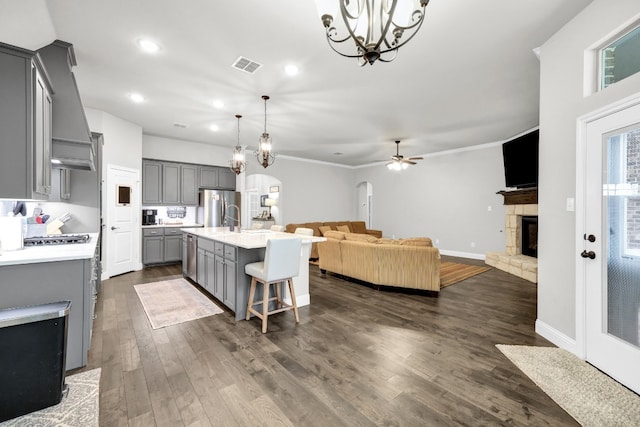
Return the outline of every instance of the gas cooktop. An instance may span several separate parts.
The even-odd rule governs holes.
[[[90,240],[90,234],[61,234],[59,235],[53,235],[34,237],[24,238],[24,245],[27,246],[57,245],[63,244],[79,244],[88,243]]]

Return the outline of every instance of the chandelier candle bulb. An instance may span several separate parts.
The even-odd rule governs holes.
[[[244,148],[240,144],[240,121],[241,115],[236,115],[238,123],[238,137],[237,144],[234,149],[233,152],[232,160],[230,160],[230,168],[237,176],[244,171],[246,163],[245,161]]]

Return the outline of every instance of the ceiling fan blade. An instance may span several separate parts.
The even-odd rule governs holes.
[[[425,158],[421,157],[411,157],[407,159],[411,160],[422,160]]]
[[[411,161],[407,159],[403,159],[405,160],[401,160],[401,163],[405,163],[414,165],[418,163]]]

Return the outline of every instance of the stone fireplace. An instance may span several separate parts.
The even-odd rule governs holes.
[[[538,216],[537,189],[498,192],[505,197],[506,212],[505,225],[505,252],[491,252],[486,254],[485,263],[494,267],[537,284],[537,220]]]

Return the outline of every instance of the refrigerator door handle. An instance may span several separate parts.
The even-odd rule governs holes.
[[[226,225],[226,216],[227,204],[225,199],[223,197],[222,199],[221,208],[222,212],[221,221],[221,225]]]

